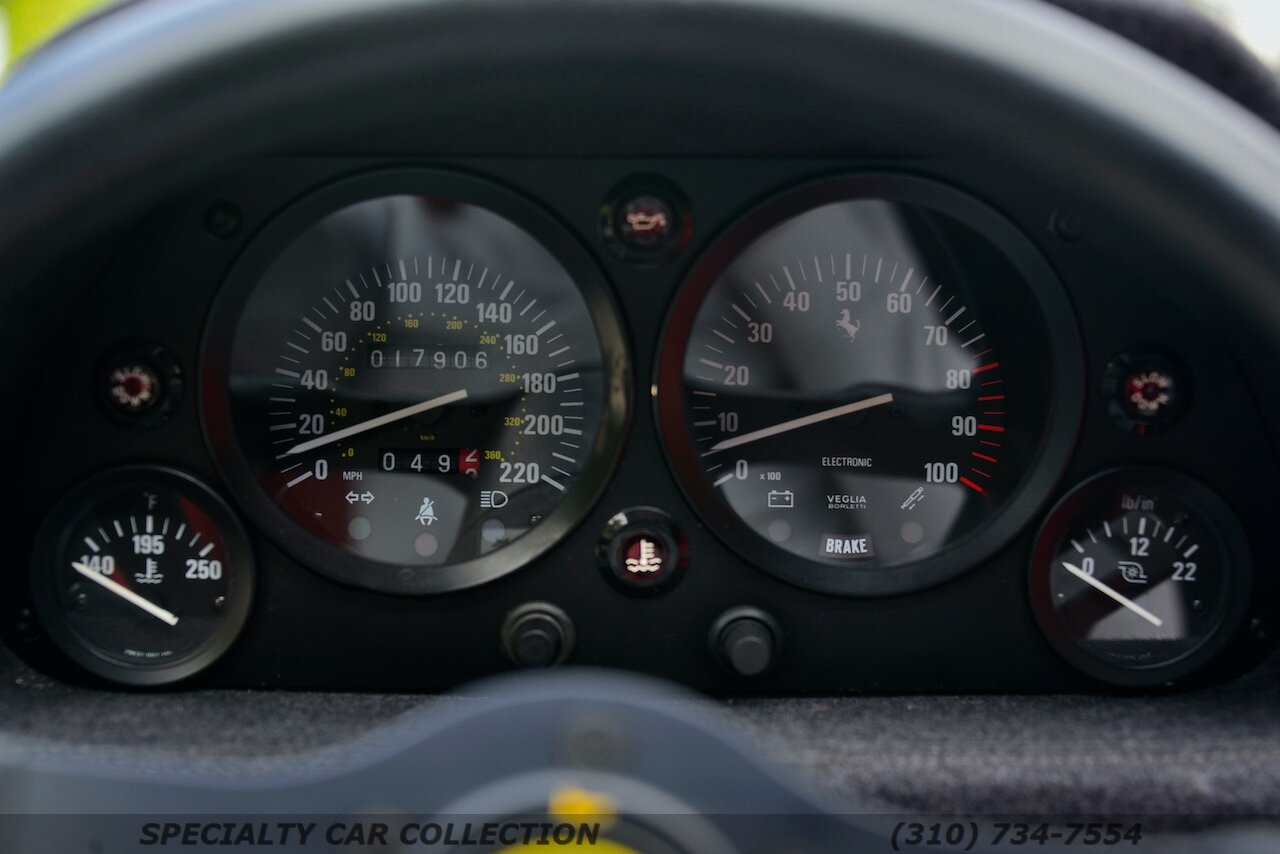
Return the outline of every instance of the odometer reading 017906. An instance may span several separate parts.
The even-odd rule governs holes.
[[[933,184],[902,177],[829,181],[780,198],[735,227],[695,268],[678,299],[667,329],[658,380],[659,414],[666,444],[683,485],[710,525],[754,563],[799,584],[833,592],[882,595],[923,586],[956,574],[1000,547],[1037,509],[1063,467],[1078,415],[1078,346],[1069,309],[1048,268],[1017,231],[980,204]]]
[[[516,568],[555,542],[592,504],[612,466],[626,401],[621,335],[598,274],[569,237],[497,188],[451,176],[412,174],[343,184],[283,218],[247,252],[230,285],[211,331],[204,386],[208,429],[230,481],[253,510],[260,509],[289,549],[317,569],[351,583],[396,592],[423,592],[475,584]]]

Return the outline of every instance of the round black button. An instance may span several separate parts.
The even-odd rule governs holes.
[[[527,625],[519,628],[514,641],[514,659],[523,667],[549,667],[556,659],[562,641],[556,626]]]
[[[571,652],[574,636],[572,624],[562,610],[548,603],[535,602],[523,605],[508,614],[501,632],[502,644],[509,658],[516,664],[525,668],[540,668],[552,666],[563,662]]]
[[[723,665],[740,676],[751,677],[761,675],[774,665],[781,636],[777,623],[766,613],[754,608],[741,607],[732,609],[722,614],[712,626],[710,637],[713,652]]]
[[[686,546],[670,517],[655,508],[634,508],[615,514],[606,525],[599,544],[599,562],[602,570],[615,585],[627,591],[651,593],[667,589],[678,579],[687,562]]]
[[[773,650],[772,636],[767,626],[757,620],[744,618],[733,622],[724,631],[721,643],[725,657],[732,669],[744,676],[753,676],[764,672],[772,662]]]

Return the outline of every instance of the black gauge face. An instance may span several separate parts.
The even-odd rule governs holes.
[[[1239,543],[1237,524],[1221,500],[1195,481],[1164,471],[1122,470],[1090,480],[1071,493],[1051,515],[1037,543],[1033,565],[1033,597],[1042,629],[1068,660],[1099,677],[1127,684],[1154,684],[1185,673],[1205,660],[1199,653],[1233,621],[1248,577],[1229,542]]]
[[[623,413],[620,335],[595,271],[569,239],[517,202],[482,184],[406,176],[412,186],[429,185],[432,193],[365,196],[397,183],[383,179],[340,188],[277,224],[237,269],[209,334],[230,339],[211,348],[204,389],[210,433],[231,479],[247,500],[273,517],[284,515],[284,543],[319,570],[371,588],[413,593],[466,586],[515,568],[546,547],[587,509],[611,467]],[[511,219],[512,215],[541,230],[538,237]]]
[[[140,468],[115,471],[90,481],[66,497],[50,515],[41,532],[33,566],[33,587],[42,622],[65,653],[100,676],[131,684],[158,684],[186,677],[212,662],[231,642],[245,619],[252,588],[252,563],[244,535],[227,507],[206,487],[187,476],[167,469]]]
[[[1077,355],[1071,312],[1043,264],[1020,236],[984,208],[941,188],[905,178],[828,182],[778,200],[734,229],[694,270],[674,310],[666,335],[658,386],[664,437],[685,487],[710,523],[751,559],[795,582],[835,592],[890,593],[921,586],[958,572],[1025,522],[1045,494],[1074,437]]]

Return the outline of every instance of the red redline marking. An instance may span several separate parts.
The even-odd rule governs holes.
[[[977,359],[982,357],[992,352],[994,348],[989,348],[974,355],[974,358]]]
[[[981,476],[988,478],[992,477],[990,474],[984,471],[974,468],[976,467],[971,467],[971,471],[972,471]]]
[[[1002,384],[1003,380],[998,379],[981,383],[981,386],[984,387]]]
[[[972,370],[975,375],[999,367],[999,361],[995,362],[992,362]]]
[[[989,462],[998,464],[998,459],[982,453],[976,452],[971,452],[971,455],[976,458],[984,460]]]
[[[993,447],[1002,447],[1002,444],[985,440],[980,440],[980,444]]]
[[[979,423],[977,426],[979,430],[994,432],[1005,432],[1005,427],[997,425],[990,425]]]
[[[984,494],[985,492],[984,488],[966,477],[961,477],[960,482],[965,485],[974,490],[980,494]]]
[[[1006,412],[1002,411],[985,411],[981,414],[984,416],[1003,416],[1007,414]]]
[[[999,394],[1001,395],[987,395],[978,397],[978,401],[981,402],[1001,400],[1005,399],[1005,395]]]

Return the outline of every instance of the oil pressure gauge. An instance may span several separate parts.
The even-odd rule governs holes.
[[[129,685],[157,685],[185,678],[208,666],[225,652],[246,620],[253,584],[253,563],[245,534],[227,505],[209,488],[188,474],[162,467],[132,467],[110,471],[78,486],[53,508],[39,532],[32,567],[32,591],[39,619],[55,644],[75,662],[98,676]]]
[[[1032,560],[1031,590],[1036,616],[1048,639],[1071,664],[1097,678],[1123,685],[1152,685],[1177,679],[1200,667],[1223,647],[1240,623],[1248,593],[1250,575],[1243,531],[1224,501],[1190,477],[1161,469],[1127,468],[1103,473],[1081,484],[1057,505],[1039,534]]]

